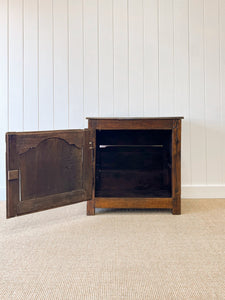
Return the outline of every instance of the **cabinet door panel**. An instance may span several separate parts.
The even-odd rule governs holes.
[[[63,130],[63,131],[7,133],[6,136],[7,180],[7,217],[12,217],[17,215],[29,213],[70,204],[87,200],[91,198],[92,171],[91,152],[88,146],[91,134],[89,130]]]

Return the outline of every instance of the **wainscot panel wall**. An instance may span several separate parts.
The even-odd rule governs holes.
[[[225,0],[0,0],[0,199],[5,200],[5,131],[20,131],[75,128],[87,127],[86,116],[136,116],[140,117],[163,116],[184,116],[182,135],[182,197],[225,197]]]

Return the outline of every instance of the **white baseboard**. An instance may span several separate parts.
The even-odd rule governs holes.
[[[0,186],[0,202],[2,200],[6,200],[6,188],[4,186]]]
[[[182,198],[225,198],[225,185],[185,185],[183,186],[182,187]],[[0,200],[5,200],[6,198],[6,188],[4,187],[0,187]]]
[[[225,185],[185,185],[183,186],[182,187],[182,198],[225,198]]]

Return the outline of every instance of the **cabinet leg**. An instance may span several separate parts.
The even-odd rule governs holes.
[[[172,210],[172,214],[175,215],[180,215],[181,214],[181,210],[174,208]]]
[[[87,214],[88,216],[95,215],[95,205],[94,200],[90,200],[88,201],[87,202]]]
[[[181,213],[181,200],[180,196],[175,198],[173,203],[172,214],[175,215],[180,215]]]

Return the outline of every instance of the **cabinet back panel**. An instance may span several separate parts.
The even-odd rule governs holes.
[[[97,145],[161,145],[159,144],[167,145],[171,141],[171,137],[172,131],[170,130],[96,130],[96,137]]]
[[[97,131],[96,138],[97,147],[96,158],[96,181],[95,196],[100,197],[152,197],[171,197],[171,131],[167,130],[110,130],[102,131]]]

